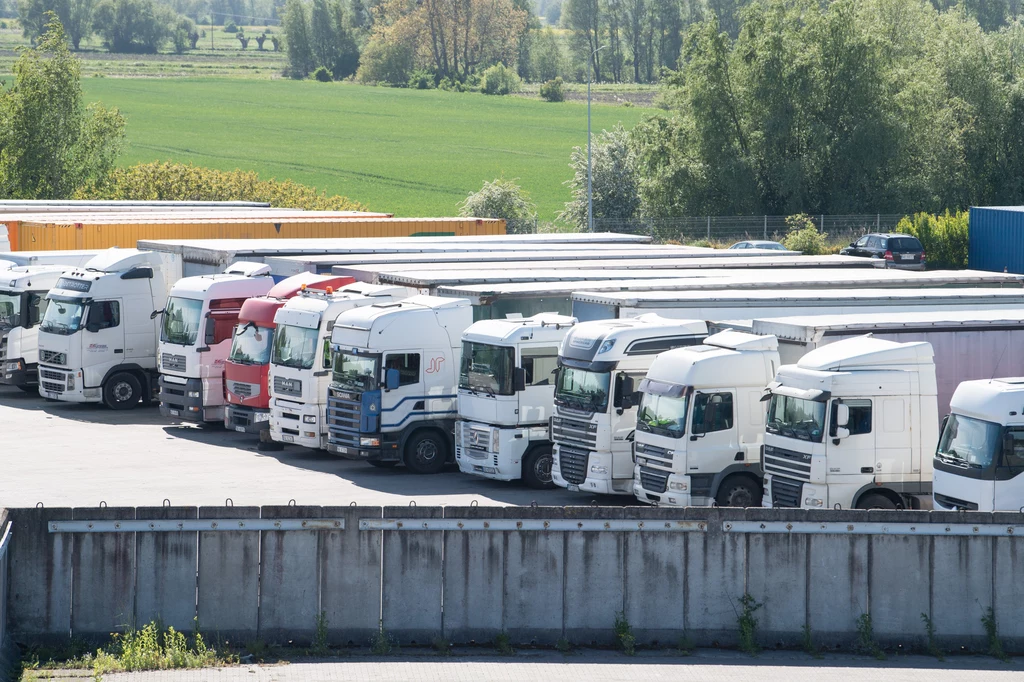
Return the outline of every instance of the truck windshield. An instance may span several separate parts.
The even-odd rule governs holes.
[[[178,345],[190,346],[195,344],[199,330],[203,301],[178,297],[169,297],[163,315],[161,335],[161,341]]]
[[[7,330],[16,327],[21,326],[20,311],[21,313],[21,301],[22,297],[20,292],[6,291],[0,291],[0,330]]]
[[[825,403],[776,394],[773,394],[769,406],[766,427],[767,432],[793,438],[814,442],[821,442],[824,429]]]
[[[514,360],[513,348],[473,342],[463,342],[459,388],[499,395],[512,395],[512,372]]]
[[[249,322],[237,325],[232,342],[229,358],[231,362],[254,365],[265,364],[269,362],[270,353],[274,329],[259,327]]]
[[[681,438],[685,432],[687,401],[686,397],[671,397],[649,393],[644,393],[640,403],[637,421],[637,429],[643,431],[675,438]]]
[[[555,403],[561,405],[596,412],[602,412],[607,408],[611,378],[611,372],[596,372],[563,366],[558,369],[556,380]]]
[[[1001,434],[1002,428],[999,424],[954,414],[949,417],[941,435],[936,453],[941,461],[965,468],[986,469],[994,463],[1001,447]]]
[[[299,369],[312,369],[317,353],[317,339],[319,330],[291,325],[279,325],[275,331],[273,349],[271,360],[272,364]]]
[[[360,355],[339,351],[334,354],[333,377],[333,382],[344,389],[356,391],[366,391],[375,389],[377,385],[377,377],[379,373],[380,356]]]
[[[76,332],[81,328],[86,304],[58,299],[53,299],[47,307],[40,325],[40,331],[62,335],[70,335]]]

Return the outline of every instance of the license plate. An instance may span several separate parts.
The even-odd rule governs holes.
[[[245,433],[246,431],[245,427],[237,426],[233,428],[236,430],[235,431],[242,433]]]
[[[55,392],[46,392],[46,397],[53,399],[58,399],[59,394]]]
[[[170,410],[169,413],[173,416],[180,416],[180,412],[177,410]]]
[[[337,449],[338,452],[343,454],[347,454],[350,452],[349,448],[345,447],[338,446]]]
[[[285,435],[284,434],[283,439],[284,442],[292,443],[296,442],[294,436],[290,435]]]
[[[904,260],[914,260],[914,254],[901,254],[901,259]]]
[[[579,485],[573,484],[568,484],[567,487],[568,490],[573,492],[577,492],[580,490]]]

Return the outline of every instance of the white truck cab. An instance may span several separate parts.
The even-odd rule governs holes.
[[[455,454],[460,470],[465,473],[503,481],[522,479],[530,487],[541,488],[551,487],[551,446],[549,424],[553,409],[554,382],[559,348],[566,334],[577,322],[575,318],[554,313],[542,313],[533,316],[479,321],[468,328],[462,336],[462,356],[458,389],[458,421],[456,427]]]
[[[13,385],[26,392],[37,393],[38,337],[39,324],[46,307],[46,295],[59,279],[66,267],[57,265],[39,266],[16,266],[0,271],[0,384]]]
[[[655,358],[639,387],[641,395],[637,416],[635,442],[634,492],[639,501],[661,506],[761,506],[762,496],[761,446],[764,434],[764,405],[761,400],[765,386],[771,381],[780,365],[777,338],[727,330],[704,338],[703,344],[666,351]]]
[[[632,447],[636,422],[637,388],[657,354],[674,348],[699,344],[707,334],[706,322],[700,321],[672,320],[649,314],[630,319],[594,321],[576,324],[565,337],[559,352],[551,432],[553,447],[552,478],[555,485],[571,490],[595,493],[630,495],[634,493]]]
[[[768,403],[764,441],[765,492],[762,506],[816,508],[920,508],[920,497],[932,494],[932,449],[938,438],[937,387],[932,345],[926,342],[899,343],[863,336],[837,341],[809,352],[795,365],[783,365],[766,391]]]
[[[188,277],[178,280],[172,287],[162,314],[158,351],[160,372],[159,381],[160,412],[163,416],[193,422],[223,422],[225,406],[223,376],[224,366],[241,306],[247,298],[265,295],[274,284],[269,265],[240,261],[232,264],[222,273]]]
[[[112,409],[131,409],[152,399],[157,385],[157,347],[160,323],[152,313],[163,308],[172,283],[181,277],[181,260],[177,255],[113,248],[96,256],[83,266],[66,270],[47,296],[48,303],[39,328],[39,392],[43,397],[62,401],[92,403],[101,402]]]
[[[472,324],[473,309],[467,299],[415,296],[401,301],[360,307],[338,315],[332,334],[333,373],[328,395],[328,451],[349,459],[364,460],[377,467],[389,467],[401,462],[416,473],[438,473],[453,458],[455,421],[457,416],[457,374],[461,358],[461,334]]]
[[[950,402],[951,414],[944,420],[934,459],[933,503],[936,510],[1018,511],[1024,506],[1024,377],[966,381],[959,384]]]
[[[270,396],[270,436],[273,441],[296,444],[313,449],[327,449],[327,425],[326,418],[327,394],[331,379],[331,335],[337,318],[344,312],[358,307],[401,300],[416,293],[407,287],[354,283],[333,291],[306,289],[287,301],[275,314],[274,321],[276,328],[271,352],[268,385]]]

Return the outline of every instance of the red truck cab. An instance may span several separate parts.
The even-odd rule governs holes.
[[[304,289],[326,290],[339,288],[354,283],[354,278],[301,273],[276,283],[266,295],[247,299],[241,306],[229,354],[224,367],[224,381],[226,404],[224,420],[225,428],[244,433],[259,434],[261,446],[270,445],[269,423],[270,413],[268,380],[271,351],[275,326],[274,318],[278,309]]]

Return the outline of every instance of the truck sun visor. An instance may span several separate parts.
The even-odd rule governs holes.
[[[826,402],[830,399],[831,393],[820,389],[801,389],[783,385],[779,382],[773,382],[766,387],[762,396],[762,401],[768,400],[774,394],[817,402]]]
[[[644,378],[639,385],[639,391],[643,393],[647,393],[674,398],[678,398],[684,395],[686,387],[682,385],[665,382]]]

